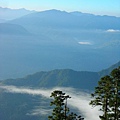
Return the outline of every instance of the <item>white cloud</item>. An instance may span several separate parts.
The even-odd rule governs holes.
[[[120,32],[120,30],[109,29],[105,32]]]
[[[79,44],[84,45],[93,45],[89,42],[78,42]]]
[[[98,107],[93,109],[92,108],[89,104],[89,103],[91,99],[89,94],[82,92],[78,92],[78,94],[76,95],[72,93],[73,94],[69,94],[71,95],[73,99],[71,99],[70,104],[75,107],[78,108],[79,111],[84,114],[85,117],[86,115],[86,120],[99,120],[99,118],[100,112]],[[74,102],[74,106],[73,104]]]
[[[102,113],[100,112],[98,107],[94,108],[93,108],[89,105],[90,99],[91,101],[90,95],[89,93],[80,91],[77,90],[72,88],[62,87],[58,88],[58,87],[51,89],[38,89],[26,88],[22,87],[10,86],[0,85],[0,89],[2,89],[6,92],[17,93],[23,94],[38,95],[45,97],[48,99],[50,98],[50,95],[52,91],[57,90],[61,90],[67,94],[71,97],[72,97],[72,98],[68,100],[68,105],[78,109],[85,117],[85,120],[100,120],[99,117],[99,115]],[[45,115],[49,113],[50,111],[51,110],[42,109],[40,113],[40,108],[38,107],[32,111],[32,115],[36,115],[41,114]]]
[[[17,93],[25,94],[36,95],[41,95],[48,98],[50,96],[51,92],[50,90],[42,89],[34,89],[21,87],[11,86],[0,86],[0,88],[5,90],[6,92]]]

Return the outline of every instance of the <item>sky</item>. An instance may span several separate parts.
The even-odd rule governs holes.
[[[15,9],[24,8],[30,10],[34,10],[41,11],[51,9],[56,9],[66,11],[78,11],[86,13],[91,13],[99,15],[105,15],[120,16],[120,0],[0,0],[0,6],[2,7],[6,7]]]

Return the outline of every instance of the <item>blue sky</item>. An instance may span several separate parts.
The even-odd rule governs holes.
[[[104,14],[109,15],[120,16],[120,0],[0,0],[0,5],[1,7],[18,8],[25,8],[30,10],[34,10],[41,11],[51,9],[55,9],[67,11],[79,11],[89,13],[93,13],[95,14],[106,15]]]

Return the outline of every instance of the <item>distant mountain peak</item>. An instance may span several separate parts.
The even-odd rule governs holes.
[[[16,9],[8,8],[0,7],[0,15],[1,19],[10,20],[18,18],[31,13],[36,12],[32,10],[33,11],[29,10],[28,10],[24,8]]]
[[[14,8],[2,7],[0,5],[0,9],[1,9],[5,10],[3,9],[11,10],[15,10],[13,11],[19,10],[30,11],[34,11],[35,13],[35,10],[29,10],[25,8]]]
[[[96,16],[93,14],[80,12],[78,11],[73,11],[75,12],[70,12],[70,14],[78,16],[84,16],[82,15],[91,16]]]
[[[57,9],[49,9],[51,10],[46,10],[41,12],[43,13],[56,14],[70,14],[68,12],[59,10]],[[39,13],[40,13],[40,12],[39,11]]]

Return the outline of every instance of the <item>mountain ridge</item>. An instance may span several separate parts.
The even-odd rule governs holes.
[[[49,97],[51,92],[56,89],[60,89],[72,97],[75,101],[70,104],[72,105],[77,104],[77,106],[70,106],[73,108],[77,109],[71,111],[77,111],[81,114],[91,113],[87,116],[95,116],[91,114],[92,109],[85,107],[89,102],[90,98],[90,94],[98,84],[98,80],[105,75],[109,75],[112,70],[120,65],[120,61],[112,66],[109,66],[112,64],[119,60],[120,60],[120,54],[119,34],[120,36],[119,27],[119,18],[115,17],[102,16],[98,16],[80,13],[81,14],[72,15],[63,11],[56,11],[52,10],[45,13],[32,13],[28,14],[23,17],[14,19],[13,21],[9,21],[9,24],[16,24],[16,27],[11,27],[6,34],[0,34],[0,79],[4,80],[0,81],[0,117],[4,120],[24,120],[48,120],[47,115],[48,116],[51,109],[49,105],[50,101]],[[32,36],[18,35],[15,34],[17,25],[23,27],[31,33],[35,33]],[[13,30],[13,34],[7,34]],[[4,79],[2,78],[12,78],[10,79]],[[97,72],[90,72],[92,71],[99,71]],[[84,111],[81,113],[82,108]],[[8,25],[8,22],[4,23]],[[104,29],[104,23],[106,27]],[[66,88],[69,92],[67,93]],[[118,46],[116,50],[116,45]]]
[[[111,65],[120,59],[119,39],[120,31],[112,28],[112,25],[119,26],[114,20],[115,24],[110,24],[109,21],[114,17],[110,17],[106,24],[109,24],[110,28],[103,30],[98,30],[98,26],[93,30],[89,29],[85,29],[88,24],[90,29],[93,23],[94,26],[94,22],[91,21],[93,20],[97,21],[97,25],[101,26],[98,20],[93,19],[94,17],[89,21],[88,17],[79,17],[71,14],[64,11],[54,10],[49,10],[42,12],[32,13],[21,18],[17,19],[13,21],[8,21],[12,24],[20,25],[30,32],[34,34],[32,37],[23,35],[20,36],[14,35],[16,31],[14,30],[13,35],[1,35],[0,53],[1,57],[0,64],[1,68],[0,79],[9,78],[14,78],[23,76],[37,71],[44,70],[50,70],[60,68],[62,69],[69,68],[80,71],[83,70],[94,71],[98,71]],[[102,17],[94,16],[98,19],[104,18],[106,17]],[[7,33],[8,33],[13,31],[11,28]],[[7,45],[6,42],[10,42]],[[118,20],[118,18],[114,18]]]
[[[4,80],[1,82],[7,85],[24,86],[39,87],[37,88],[42,87],[49,88],[57,86],[68,87],[73,87],[81,89],[84,89],[93,90],[95,86],[96,86],[99,79],[105,75],[109,75],[111,71],[112,70],[117,67],[120,66],[120,60],[119,62],[106,69],[99,72],[95,72],[81,71],[75,71],[71,69],[59,69],[48,71],[43,71],[35,73],[36,74],[29,75],[23,78],[14,79],[10,79]]]
[[[55,10],[49,10],[33,13],[30,14],[22,17],[18,19],[11,21],[11,22],[19,24],[25,24],[23,25],[31,24],[38,25],[38,23],[41,27],[43,25],[47,27],[51,27],[55,27],[56,25],[60,27],[70,28],[74,28],[74,27],[78,29],[78,28],[81,29],[120,29],[120,24],[119,26],[120,21],[120,17],[106,16],[98,16],[85,13],[79,13],[82,14],[82,17],[78,15],[72,15],[75,13],[71,13],[64,11],[57,10],[53,9]],[[55,23],[54,24],[54,26],[53,25],[51,22]],[[33,24],[32,21],[35,21]]]
[[[9,8],[5,7],[7,8],[1,7],[0,8],[0,15],[1,19],[10,20],[18,18],[31,13],[35,12],[34,10],[30,11],[32,10],[28,10],[24,8],[16,9]],[[1,22],[2,22],[2,21],[1,20]]]
[[[84,105],[88,105],[86,102],[90,103],[89,102],[90,98],[90,94],[96,85],[98,81],[98,79],[94,78],[97,80],[93,80],[93,83],[87,79],[87,81],[85,80],[84,79],[82,83],[77,82],[77,84],[79,87],[74,88],[70,88],[73,86],[70,86],[66,85],[66,87],[64,86],[61,87],[59,83],[59,88],[57,88],[54,86],[52,86],[56,88],[52,89],[54,88],[49,89],[49,87],[41,86],[37,83],[36,87],[29,86],[29,84],[25,85],[19,84],[19,81],[20,83],[21,79],[16,79],[16,81],[17,81],[19,85],[13,84],[0,84],[0,100],[2,104],[0,104],[0,110],[1,110],[0,114],[1,118],[7,120],[9,117],[9,120],[28,120],[26,119],[33,120],[47,120],[51,110],[51,108],[49,104],[51,100],[49,96],[50,96],[50,91],[52,91],[56,89],[59,89],[63,91],[64,93],[67,89],[69,93],[70,94],[66,93],[75,100],[74,104],[79,102],[82,104],[79,106],[74,108],[73,107],[75,106],[70,107],[71,110],[82,114],[81,111],[78,111],[78,108],[81,107],[84,102]],[[60,70],[54,70],[49,73],[54,77],[55,76],[54,73],[58,73],[59,71],[59,75],[64,73],[71,73],[69,74],[76,72],[73,70],[67,69],[60,72]],[[120,60],[118,63],[113,65],[113,66],[108,68],[108,69],[112,69],[115,67],[120,66]],[[43,74],[44,74],[43,77],[44,79],[46,74],[47,79],[48,78],[50,78],[49,76],[47,77],[46,71],[45,73],[44,71],[40,73]],[[88,112],[91,109],[82,108]],[[35,73],[38,75],[38,79],[40,75],[39,73]],[[28,79],[23,79],[24,83]],[[75,75],[78,75],[79,71],[78,73],[77,71]],[[92,86],[91,87],[91,82],[94,85]],[[85,77],[88,74],[84,74]],[[54,81],[51,81],[52,85]],[[32,76],[28,76],[26,77],[30,77]],[[70,85],[74,85],[73,83]],[[81,83],[81,87],[80,89],[80,85]],[[9,80],[10,82],[12,81],[10,80]],[[85,87],[84,88],[84,89],[81,88]],[[46,114],[43,113],[45,112]],[[84,111],[83,114],[84,116]],[[47,98],[46,96],[47,94]]]

